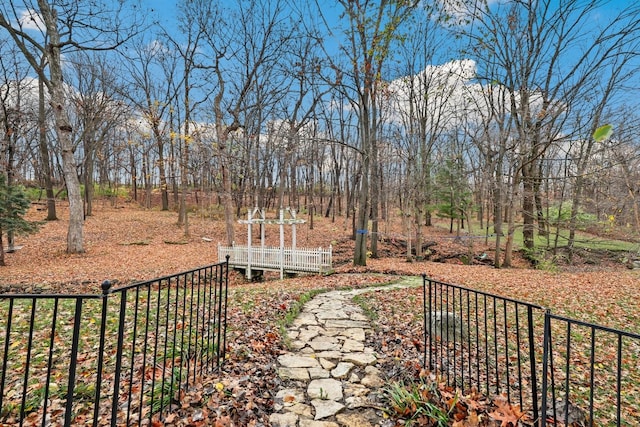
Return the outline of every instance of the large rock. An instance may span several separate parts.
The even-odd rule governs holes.
[[[430,313],[430,331],[426,332],[431,332],[432,336],[447,339],[452,342],[454,341],[461,342],[467,338],[467,331],[463,321],[458,314],[452,312],[440,311],[435,311]]]

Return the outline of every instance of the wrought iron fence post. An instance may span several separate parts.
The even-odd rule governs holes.
[[[219,285],[218,317],[218,333],[217,342],[218,346],[217,351],[217,369],[220,369],[226,355],[226,329],[227,325],[226,321],[227,315],[227,305],[228,283],[228,277],[229,255],[227,255],[225,260],[224,269],[225,269],[224,274],[220,274]],[[220,317],[223,313],[222,308],[222,302],[223,284],[224,286],[224,297],[225,301],[224,306],[224,314],[221,320]]]
[[[30,367],[32,359],[31,356],[33,340],[33,332],[34,328],[35,316],[37,300],[34,297],[32,300],[31,312],[29,324],[29,329],[27,346],[27,350],[25,362],[24,373],[24,379],[22,395],[22,400],[20,414],[21,426],[25,416],[25,410],[27,394],[28,390]]]
[[[538,396],[537,375],[535,350],[534,341],[533,312],[532,306],[527,306],[528,330],[529,352],[530,361],[531,383],[532,392],[533,414],[534,420],[537,420],[539,416],[538,409]]]
[[[114,383],[112,404],[111,425],[112,427],[116,426],[118,411],[118,407],[120,383],[120,378],[122,367],[123,341],[126,310],[127,289],[125,289],[120,292],[120,299],[121,297],[119,315],[118,336],[117,341],[116,364],[114,374]],[[142,375],[144,375],[143,371]]]
[[[99,415],[101,392],[101,385],[104,357],[105,338],[106,330],[107,306],[109,291],[112,285],[110,281],[106,280],[101,284],[102,292],[102,303],[101,316],[100,335],[98,351],[97,372],[94,413],[93,422],[93,426],[97,426]]]
[[[64,426],[67,427],[71,426],[71,421],[73,405],[73,400],[75,384],[76,368],[78,355],[79,339],[79,335],[81,324],[81,315],[83,299],[80,297],[76,299],[72,345],[70,357],[69,376],[68,381],[66,406],[65,407],[65,417]]]
[[[3,350],[2,367],[3,368],[0,373],[0,411],[3,407],[4,393],[5,382],[6,378],[6,369],[8,362],[9,341],[12,327],[13,309],[14,301],[12,297],[9,301],[7,320]]]
[[[548,379],[547,378],[548,372],[549,352],[551,351],[550,346],[550,335],[551,331],[550,322],[550,310],[546,309],[544,315],[544,325],[543,348],[543,358],[542,362],[543,366],[542,381],[542,397],[540,419],[540,427],[546,427],[547,398]]]
[[[424,343],[423,356],[423,367],[427,369],[427,350],[428,346],[427,339],[427,311],[426,307],[427,305],[426,284],[426,274],[422,273],[423,285],[423,329],[424,333],[423,334]],[[431,364],[429,360],[429,369],[431,369]]]

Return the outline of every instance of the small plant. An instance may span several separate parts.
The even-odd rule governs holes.
[[[278,322],[278,328],[282,336],[286,338],[286,328],[292,324],[294,320],[298,317],[304,304],[314,297],[316,295],[327,291],[324,289],[318,289],[302,294],[296,302],[290,306],[283,319]]]
[[[321,388],[320,387],[319,394],[320,396],[318,397],[322,400],[328,400],[328,393]]]
[[[39,222],[28,221],[24,217],[30,205],[30,202],[22,187],[14,185],[8,185],[4,174],[0,174],[0,266],[5,266],[4,254],[3,233],[27,234],[36,232],[40,226]]]
[[[154,414],[169,407],[172,402],[174,401],[175,395],[180,386],[181,380],[179,367],[173,368],[169,377],[159,380],[157,379],[153,389],[148,397],[151,405],[151,412]]]
[[[390,417],[400,417],[406,420],[405,425],[410,426],[415,421],[426,418],[430,425],[441,427],[447,426],[449,422],[449,413],[440,407],[440,397],[434,384],[428,384],[423,381],[417,382],[412,381],[406,384],[402,380],[391,384],[383,390],[385,399],[390,407],[387,412]]]

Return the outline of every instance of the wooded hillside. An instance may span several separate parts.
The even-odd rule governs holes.
[[[96,197],[124,200],[167,215],[182,226],[173,240],[190,239],[196,233],[187,212],[224,219],[223,242],[239,241],[234,224],[255,206],[272,210],[288,206],[312,220],[322,215],[356,238],[351,259],[358,266],[379,255],[382,240],[390,238],[380,224],[389,219],[402,219],[394,234],[402,237],[408,257],[424,258],[426,227],[444,218],[453,235],[493,236],[489,255],[495,266],[514,266],[514,249],[523,248],[533,261],[552,255],[571,263],[578,254],[583,230],[635,241],[640,231],[638,117],[640,6],[610,7],[603,1],[456,2],[457,7],[441,7],[439,2],[355,2],[344,0],[299,5],[276,0],[220,2],[200,1],[178,2],[172,25],[159,24],[157,11],[142,9],[135,2],[123,2],[118,10],[87,4],[25,1],[25,10],[8,1],[0,9],[0,167],[8,186],[26,186],[32,199],[45,203],[47,219],[61,218],[54,200],[66,200],[70,210],[65,246],[57,249],[72,254],[95,249],[94,237],[82,232],[94,220]],[[613,135],[604,142],[594,138],[594,131],[606,123],[612,125]],[[13,229],[4,229],[10,244],[14,242]]]

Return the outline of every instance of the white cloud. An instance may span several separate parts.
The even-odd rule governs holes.
[[[500,0],[439,0],[440,8],[441,12],[449,18],[449,22],[458,25],[465,25],[471,22],[473,18],[478,16],[480,10],[498,2]]]
[[[19,21],[21,27],[28,30],[35,30],[43,32],[45,31],[45,25],[41,15],[37,11],[33,9],[26,9],[20,14]]]
[[[402,123],[402,117],[406,117],[409,111],[417,111],[421,110],[428,120],[437,123],[439,127],[449,129],[458,126],[463,119],[470,120],[479,120],[483,113],[482,86],[472,81],[476,76],[476,63],[472,60],[454,60],[441,65],[429,65],[421,72],[413,76],[408,76],[395,80],[388,85],[391,103],[390,120],[397,123]],[[410,103],[414,103],[414,109],[410,108]]]

